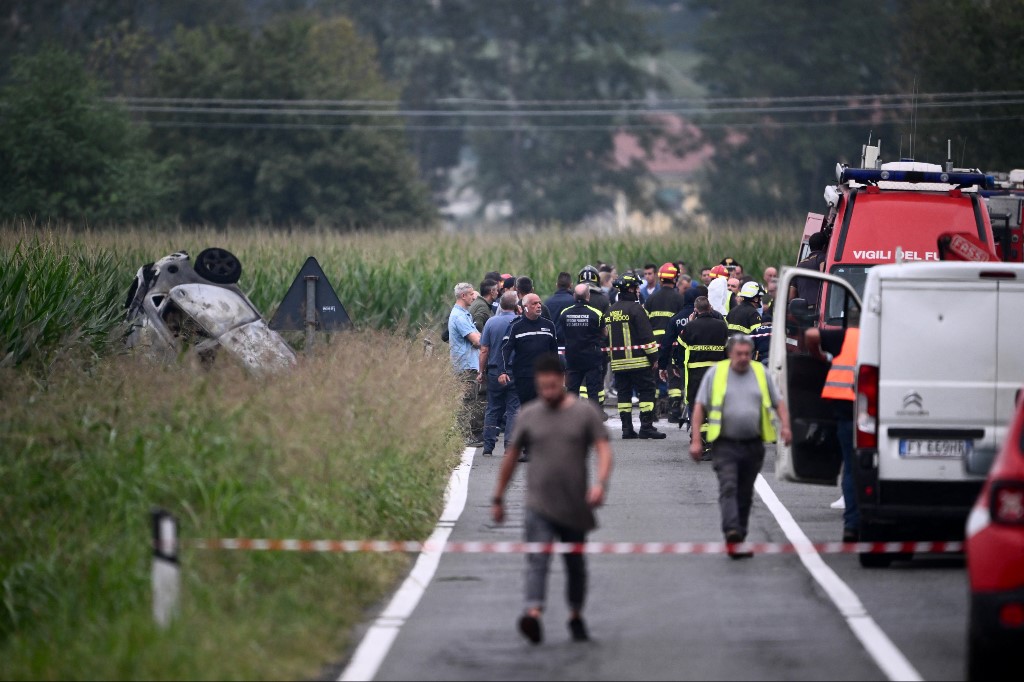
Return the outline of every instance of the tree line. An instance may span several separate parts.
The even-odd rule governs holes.
[[[521,222],[572,222],[611,208],[620,193],[639,209],[653,209],[657,182],[643,163],[616,160],[614,133],[630,131],[648,151],[657,141],[680,154],[709,145],[714,152],[697,178],[702,208],[715,221],[799,215],[818,206],[836,161],[854,162],[869,133],[884,140],[883,156],[943,160],[950,138],[957,162],[989,170],[1024,165],[1021,105],[1006,96],[986,101],[984,93],[1023,91],[1024,4],[1011,0],[886,0],[859,8],[826,7],[812,0],[689,0],[684,4],[662,0],[230,0],[214,3],[197,0],[3,0],[0,4],[0,218],[111,223],[167,220],[216,225],[251,223],[369,228],[424,225],[436,221],[439,198],[452,193],[452,169],[470,165],[462,180],[484,203],[507,202]],[[667,52],[695,55],[693,78],[705,96],[676,101],[660,65]],[[928,101],[929,93],[980,93],[959,103]],[[922,99],[891,104],[892,93],[922,93]],[[666,121],[674,116],[694,124],[681,130]]]

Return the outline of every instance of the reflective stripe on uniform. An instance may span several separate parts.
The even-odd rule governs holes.
[[[641,413],[652,412],[654,409],[654,402],[641,401],[639,404],[639,410]]]
[[[749,327],[745,327],[741,325],[737,324],[728,324],[727,326],[730,331],[736,332],[740,332],[748,335],[753,334],[756,329],[761,326],[761,322],[759,322]]]
[[[834,358],[827,375],[821,394],[822,399],[829,399],[851,401],[856,400],[855,385],[855,374],[857,349],[859,338],[859,328],[849,328],[846,332],[839,355]]]

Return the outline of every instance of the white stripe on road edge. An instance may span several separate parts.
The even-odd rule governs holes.
[[[836,606],[857,638],[890,681],[920,682],[923,678],[867,612],[865,608],[855,593],[823,560],[788,510],[779,499],[764,477],[759,474],[754,488],[776,519],[790,543],[796,546],[797,552],[803,564]]]
[[[452,472],[446,491],[446,505],[437,525],[427,541],[433,549],[424,548],[410,573],[385,609],[368,631],[339,678],[339,682],[366,681],[374,678],[398,635],[400,628],[412,614],[436,572],[443,553],[443,548],[466,504],[470,472],[475,452],[475,448],[466,448],[459,466]]]

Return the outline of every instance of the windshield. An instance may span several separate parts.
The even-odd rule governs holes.
[[[847,298],[845,291],[838,287],[830,286],[827,293],[826,312],[825,324],[836,325],[842,324],[846,314]],[[863,297],[864,288],[868,271],[872,266],[835,265],[829,272],[847,281],[854,289],[859,297]]]

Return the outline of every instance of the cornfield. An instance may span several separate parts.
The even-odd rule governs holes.
[[[409,332],[439,327],[452,304],[452,287],[463,280],[477,285],[486,271],[531,275],[541,296],[552,294],[559,271],[575,274],[583,265],[600,260],[617,265],[618,270],[671,260],[685,259],[693,271],[731,255],[757,276],[764,267],[793,262],[800,236],[799,226],[780,223],[766,223],[699,232],[677,232],[657,237],[626,235],[607,237],[572,231],[546,231],[464,235],[437,231],[340,234],[326,231],[292,232],[253,228],[213,232],[189,229],[104,231],[37,230],[21,227],[0,228],[0,366],[18,365],[31,358],[45,360],[73,343],[99,351],[118,331],[125,292],[138,267],[182,248],[193,254],[213,245],[233,251],[243,263],[240,285],[269,319],[307,256],[316,256],[355,323],[364,328],[396,329]]]

